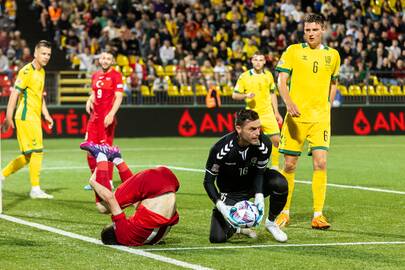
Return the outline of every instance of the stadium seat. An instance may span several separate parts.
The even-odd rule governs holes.
[[[206,85],[202,85],[198,84],[197,86],[196,84],[196,95],[199,96],[206,96],[207,94],[207,90],[205,86]]]
[[[339,90],[342,96],[344,96],[348,95],[348,91],[346,87],[343,85],[338,85],[337,89]]]
[[[191,86],[183,85],[182,87],[181,85],[180,91],[180,95],[185,96],[192,96],[194,94],[192,90],[192,87]]]
[[[370,85],[365,85],[362,87],[362,91],[363,95],[367,95],[372,96],[376,95],[374,86]]]
[[[122,70],[122,75],[126,76],[127,77],[131,75],[133,71],[132,67],[128,66],[123,66],[121,72]]]
[[[375,86],[379,85],[379,81],[377,76],[375,75],[370,75],[369,77],[370,83],[374,86]]]
[[[349,88],[348,93],[349,91],[349,95],[356,96],[362,95],[362,93],[361,89],[359,85],[350,85]]]
[[[171,77],[175,76],[176,70],[176,66],[174,65],[167,65],[166,67],[165,65],[164,71],[166,76],[170,76]]]
[[[168,95],[171,96],[178,96],[179,94],[178,87],[174,85],[170,85],[168,88]]]
[[[390,94],[387,87],[385,85],[381,85],[381,84],[377,86],[376,89],[376,95],[384,96],[386,95],[390,95]]]
[[[400,96],[398,95],[403,95],[402,91],[400,86],[391,85],[389,91],[391,95]]]
[[[168,86],[172,86],[173,84],[169,76],[165,76],[164,79],[167,81],[168,85]]]
[[[160,65],[155,65],[154,67],[155,69],[155,73],[156,71],[157,76],[164,76],[164,68]]]
[[[127,56],[120,54],[119,53],[116,59],[117,65],[121,67],[123,66],[127,66],[129,65],[129,61]]]
[[[223,85],[222,88],[222,95],[225,96],[231,96],[233,92],[233,88],[231,86],[227,85]]]
[[[152,96],[151,91],[150,93],[149,87],[145,85],[141,85],[141,92],[142,96]]]

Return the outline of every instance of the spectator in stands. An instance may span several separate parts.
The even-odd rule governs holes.
[[[160,48],[159,51],[159,55],[162,62],[163,66],[165,66],[169,64],[173,64],[175,57],[175,49],[172,45],[171,47],[170,41],[166,39],[167,40],[164,40],[163,44]]]
[[[405,67],[404,62],[402,59],[398,59],[396,63],[396,66],[394,72],[394,77],[396,80],[396,85],[400,85],[400,86],[405,84]]]
[[[164,78],[164,74],[160,74],[158,78],[157,77],[153,83],[153,85],[152,90],[156,97],[157,103],[160,104],[165,104],[167,103],[167,99],[168,93],[167,94],[168,88],[168,83],[166,79]]]
[[[396,82],[394,78],[393,77],[393,72],[394,70],[388,57],[384,57],[386,58],[383,58],[382,64],[380,69],[378,69],[379,75],[383,84],[396,85]]]
[[[352,84],[354,77],[354,68],[351,64],[351,58],[349,57],[345,59],[344,58],[344,63],[340,66],[339,75],[339,83],[343,85],[348,86],[351,84]]]
[[[59,5],[58,1],[54,0],[52,0],[51,3],[51,4],[48,8],[48,14],[53,25],[57,25],[62,13],[62,10],[60,6]]]
[[[178,64],[176,67],[175,71],[176,75],[175,74],[176,81],[181,85],[179,86],[188,85],[188,80],[187,69],[186,64],[184,59],[180,59]]]
[[[3,51],[0,48],[0,74],[7,74],[7,75],[10,81],[12,78],[12,72],[9,68],[9,62],[8,57],[4,55]]]
[[[152,58],[150,58],[147,60],[146,71],[146,81],[148,86],[152,86],[154,82],[157,77],[155,70],[155,63],[154,63]]]
[[[217,60],[216,64],[214,68],[214,72],[215,78],[217,85],[222,85],[220,86],[227,85],[231,85],[231,75],[229,69],[224,63],[222,59],[217,59]]]

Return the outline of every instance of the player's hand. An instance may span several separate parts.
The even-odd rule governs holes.
[[[53,129],[52,128],[54,124],[54,122],[51,116],[45,116],[45,120],[47,121],[49,129]]]
[[[291,101],[291,102],[286,103],[287,111],[292,117],[299,117],[301,114],[297,106],[294,102]]]
[[[104,122],[104,126],[107,127],[112,124],[113,120],[114,120],[114,116],[112,114],[108,113],[105,117]]]
[[[13,129],[15,129],[15,126],[12,118],[10,118],[6,117],[2,125],[2,132],[6,132],[9,128],[10,126]]]
[[[91,113],[93,110],[93,102],[89,99],[86,103],[86,111],[88,114],[92,114]]]
[[[251,99],[255,97],[255,95],[252,91],[251,93],[247,93],[246,96],[246,98]]]
[[[225,219],[231,226],[235,228],[239,227],[239,225],[236,221],[231,218],[231,215],[232,207],[227,206],[223,201],[218,200],[216,204],[217,209],[218,209]],[[236,208],[233,210],[236,211]]]
[[[281,126],[283,122],[283,118],[278,111],[276,114],[275,112],[275,117],[277,122],[279,126]]]
[[[263,218],[264,214],[264,195],[261,193],[256,193],[255,198],[254,204],[256,205],[258,209],[259,215],[256,220],[255,225],[256,226],[258,226],[261,222]]]

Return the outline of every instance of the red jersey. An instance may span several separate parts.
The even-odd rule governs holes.
[[[123,86],[122,77],[121,73],[112,68],[111,68],[105,73],[101,70],[94,73],[92,77],[92,89],[94,93],[95,98],[93,106],[94,106],[94,110],[91,118],[104,118],[110,111],[113,105],[115,98],[115,92],[123,92]]]
[[[127,218],[124,212],[116,216],[111,216],[115,226],[115,233],[117,240],[120,244],[131,246],[138,246],[146,244],[154,244],[160,241],[170,229],[173,226],[179,222],[179,216],[177,212],[169,219],[162,216],[149,210],[140,204],[133,216]],[[159,167],[157,168],[144,170],[132,176],[120,185],[115,192],[115,196],[119,204],[123,209],[136,202],[155,197],[168,192],[176,192],[179,188],[179,183],[176,176],[167,167]]]

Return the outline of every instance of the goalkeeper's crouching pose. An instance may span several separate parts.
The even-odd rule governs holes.
[[[253,230],[239,227],[234,222],[230,215],[230,207],[240,201],[255,198],[254,202],[260,212],[255,224],[260,224],[264,213],[264,198],[270,195],[268,216],[265,222],[266,229],[271,233],[275,240],[282,242],[287,242],[287,236],[274,221],[277,216],[282,210],[286,202],[288,193],[288,184],[284,176],[276,170],[267,169],[267,165],[272,147],[270,140],[260,130],[261,124],[257,113],[251,110],[244,109],[237,113],[235,124],[235,131],[221,138],[211,149],[206,165],[206,171],[204,181],[204,186],[208,195],[216,206],[212,213],[209,239],[211,243],[220,243],[225,242],[235,233],[245,234],[253,238],[257,237]]]
[[[179,183],[175,175],[167,167],[161,167],[144,170],[134,175],[122,158],[118,148],[105,145],[99,145],[89,142],[84,142],[79,146],[84,150],[88,151],[97,159],[97,167],[89,182],[101,200],[97,203],[97,207],[101,213],[111,213],[113,224],[104,228],[101,234],[101,239],[104,244],[113,245],[139,246],[147,244],[156,244],[168,233],[171,227],[178,223],[179,216],[176,210],[176,198],[175,194],[179,187]],[[108,161],[113,162],[117,168],[122,182],[118,187],[114,193],[106,187],[110,187],[108,173]],[[121,210],[133,204],[137,211],[133,216],[126,218],[125,213]]]

